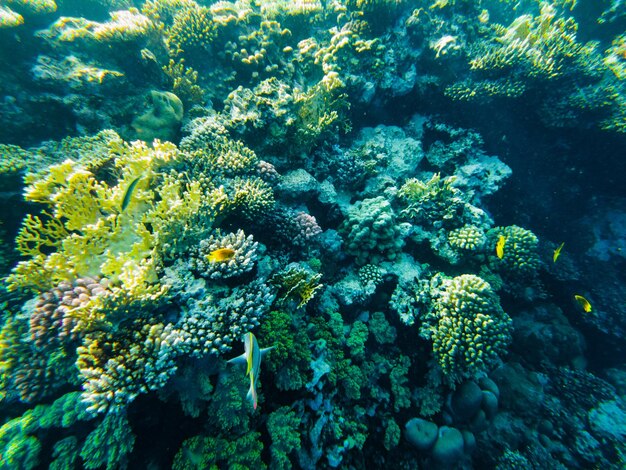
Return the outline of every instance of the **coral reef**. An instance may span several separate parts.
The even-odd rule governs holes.
[[[622,173],[626,107],[626,38],[617,26],[624,10],[621,0],[593,6],[572,0],[535,1],[395,0],[270,1],[123,0],[0,0],[0,241],[0,468],[567,468],[623,468],[625,459],[626,373],[623,363],[624,225]],[[243,350],[249,370],[232,366]],[[591,307],[583,308],[574,300],[583,296]]]

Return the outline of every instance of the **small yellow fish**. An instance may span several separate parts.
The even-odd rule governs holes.
[[[577,302],[586,313],[588,313],[592,311],[592,307],[589,301],[584,297],[580,295],[577,294],[573,296]]]
[[[211,263],[228,261],[234,258],[235,254],[235,250],[228,248],[220,248],[215,250],[214,250],[206,256],[207,261],[211,262]]]
[[[506,238],[504,235],[500,235],[497,242],[496,247],[496,254],[499,259],[502,259],[504,255],[504,247],[506,242]]]
[[[565,242],[562,242],[554,251],[553,258],[553,262],[556,262],[560,255],[560,254]]]

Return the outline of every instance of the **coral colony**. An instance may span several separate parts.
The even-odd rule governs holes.
[[[620,140],[626,135],[626,35],[614,37],[606,46],[580,38],[577,0],[242,0],[232,1],[168,0],[0,0],[0,154],[0,190],[3,199],[0,262],[0,469],[149,468],[199,469],[378,468],[622,468],[626,463],[626,369],[616,366],[601,373],[585,367],[585,330],[607,339],[609,354],[624,355],[614,341],[626,327],[623,298],[585,283],[575,243],[533,234],[533,213],[498,218],[502,188],[516,177],[514,167],[476,131],[457,123],[453,109],[524,110],[512,118],[519,131],[527,120],[549,131],[585,129]],[[595,253],[623,260],[624,208],[613,211],[596,234]],[[608,27],[626,15],[623,1],[615,1],[597,14]]]

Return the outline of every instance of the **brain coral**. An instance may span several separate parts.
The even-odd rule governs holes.
[[[511,319],[502,309],[497,296],[486,281],[477,276],[466,274],[442,281],[441,288],[435,292],[435,315],[437,322],[432,331],[433,348],[435,357],[445,374],[456,380],[465,377],[470,377],[494,364],[510,342]]]

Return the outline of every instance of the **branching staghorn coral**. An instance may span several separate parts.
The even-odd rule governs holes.
[[[172,92],[181,98],[181,100],[187,104],[203,104],[205,91],[197,84],[198,76],[198,72],[189,67],[185,67],[183,58],[178,61],[171,59],[167,65],[162,67],[163,72],[169,77],[172,82]]]
[[[526,92],[529,85],[535,87],[538,82],[568,80],[578,85],[582,82],[597,82],[601,76],[604,68],[595,43],[581,43],[577,38],[578,25],[572,17],[567,17],[558,6],[543,1],[538,15],[525,14],[517,17],[508,27],[497,24],[492,26],[493,38],[475,41],[470,48],[470,67],[473,73],[471,78],[447,86],[445,93],[455,99],[474,100],[497,96],[502,97],[517,97]]]
[[[193,7],[184,8],[175,14],[173,24],[167,31],[166,43],[171,57],[182,57],[193,67],[197,64],[201,64],[209,54],[213,42],[217,34],[216,30],[217,26],[213,21],[212,13],[208,7],[201,7],[197,5]]]

